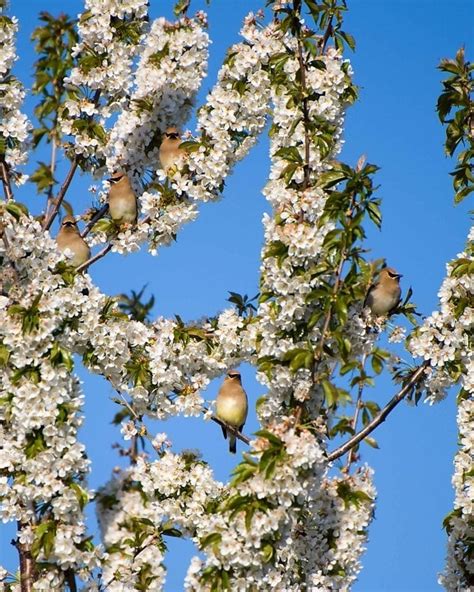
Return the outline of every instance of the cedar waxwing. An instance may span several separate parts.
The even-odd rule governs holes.
[[[70,262],[75,268],[81,265],[89,259],[91,254],[89,246],[81,236],[74,217],[70,215],[68,215],[63,218],[59,232],[56,238],[56,241],[59,249],[62,253],[67,247],[74,255]]]
[[[185,150],[178,148],[182,142],[179,131],[176,127],[168,127],[165,132],[159,150],[159,158],[162,169],[166,172],[175,164],[181,156],[185,154]]]
[[[109,180],[110,186],[108,198],[109,208],[109,212],[112,219],[119,224],[135,224],[137,220],[137,199],[128,177],[124,172],[119,171],[113,174]]]
[[[388,315],[399,305],[401,294],[401,289],[399,285],[399,280],[402,276],[392,268],[386,267],[381,270],[378,281],[370,287],[365,300],[364,305],[369,307],[373,315],[379,317]]]
[[[242,431],[247,417],[248,407],[247,395],[242,387],[240,372],[231,369],[227,374],[221,387],[217,395],[216,404],[216,414],[218,418],[234,427],[239,431]],[[226,439],[229,434],[229,451],[235,455],[236,450],[236,437],[230,431],[228,435],[226,428],[222,427],[223,434]]]

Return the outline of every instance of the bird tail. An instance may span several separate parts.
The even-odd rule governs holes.
[[[230,453],[235,454],[236,452],[236,437],[233,435],[229,434],[229,449]]]

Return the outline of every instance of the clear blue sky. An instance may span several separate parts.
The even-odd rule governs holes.
[[[370,231],[368,244],[375,258],[384,257],[403,274],[403,289],[413,286],[414,298],[422,312],[429,313],[437,306],[437,292],[445,272],[445,263],[463,248],[469,224],[467,204],[453,207],[450,172],[454,165],[442,155],[443,132],[434,109],[440,86],[440,74],[435,68],[442,57],[453,57],[458,48],[474,39],[471,0],[356,0],[350,1],[344,29],[356,36],[357,50],[351,57],[361,100],[348,112],[343,158],[353,166],[361,154],[382,168],[377,177],[383,199],[383,231]],[[354,592],[433,592],[439,589],[436,573],[443,569],[446,539],[440,523],[452,506],[453,494],[450,482],[456,443],[454,395],[437,407],[401,405],[375,433],[381,450],[363,449],[364,459],[375,468],[375,481],[379,496],[364,566]],[[261,216],[267,207],[261,193],[268,171],[268,140],[265,136],[228,181],[223,201],[203,207],[199,219],[180,233],[177,243],[153,258],[145,252],[122,258],[114,254],[93,267],[90,273],[104,292],[112,295],[148,285],[148,292],[156,295],[155,315],[171,316],[177,312],[186,320],[214,314],[228,305],[225,301],[229,290],[253,295],[257,292],[259,257],[262,240]],[[116,407],[109,399],[112,391],[105,381],[81,371],[86,397],[86,422],[81,435],[94,465],[90,485],[96,489],[110,477],[111,468],[120,462],[108,444],[121,438],[118,430],[109,424]],[[192,5],[208,11],[212,38],[210,72],[202,87],[199,104],[214,82],[226,48],[237,40],[242,17],[264,3],[253,0],[214,0],[208,8],[202,0]],[[216,424],[184,419],[155,426],[157,431],[168,431],[176,449],[200,448],[218,477],[225,481],[238,458],[229,455]],[[34,55],[29,37],[36,24],[36,11],[47,10],[55,15],[66,8],[72,15],[81,12],[81,1],[40,0],[32,2],[11,0],[11,12],[20,18],[18,76],[30,87]],[[180,591],[192,544],[171,540],[167,591]],[[89,178],[77,177],[68,196],[78,213],[87,207]],[[17,562],[9,544],[14,530],[2,525],[0,537],[0,563],[11,568]],[[243,368],[243,380],[252,402],[265,391],[256,381],[253,368]],[[372,397],[382,405],[394,392],[388,380],[380,383]],[[42,206],[31,185],[17,194],[36,211]],[[169,15],[171,3],[151,0],[151,13],[154,18],[165,5]],[[255,413],[251,411],[246,430],[249,434],[256,429]],[[211,384],[207,398],[214,398],[219,384]],[[36,160],[47,160],[47,154],[40,154]]]

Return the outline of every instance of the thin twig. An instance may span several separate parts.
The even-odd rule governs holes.
[[[327,27],[323,37],[321,41],[321,54],[323,54],[327,43],[333,32],[332,25],[334,15],[331,15],[330,19],[329,19]]]
[[[102,258],[110,251],[112,247],[112,243],[110,243],[95,255],[85,262],[76,268],[76,272],[78,272],[78,273],[83,271],[98,260]]]
[[[0,160],[0,169],[3,187],[5,196],[8,201],[12,201],[14,198],[13,193],[11,188],[10,177],[8,171],[7,166],[3,157]]]
[[[75,173],[78,166],[78,160],[76,156],[72,161],[71,165],[65,180],[55,200],[54,206],[50,215],[45,218],[45,222],[43,228],[45,230],[49,230],[60,208],[62,202],[71,183]]]
[[[83,238],[88,235],[95,223],[103,217],[107,212],[109,208],[109,204],[107,203],[100,208],[85,227],[81,234],[82,239]]]
[[[353,433],[356,432],[360,411],[362,407],[361,402],[364,387],[364,383],[361,379],[358,386],[358,391],[355,405],[355,409],[352,424]],[[353,461],[355,460],[354,447],[350,450],[347,461],[346,470],[348,471]],[[366,355],[364,354],[362,361],[362,370],[365,375],[365,369]]]
[[[382,423],[391,412],[403,399],[408,393],[420,380],[426,369],[429,365],[430,361],[425,361],[412,375],[410,379],[405,385],[385,406],[373,420],[364,427],[361,431],[356,434],[345,443],[336,449],[328,455],[328,461],[332,462],[342,456],[363,440]]]
[[[50,165],[51,179],[54,179],[54,175],[56,166],[57,140],[55,135],[53,135],[51,141],[51,160]],[[53,201],[53,189],[54,185],[52,184],[48,187],[46,207],[45,214],[45,220],[48,219],[51,205]]]
[[[71,183],[79,163],[78,157],[76,155],[71,162],[71,166],[64,182],[55,200],[54,207],[50,215],[45,217],[45,222],[43,228],[44,230],[48,230],[51,226],[58,212],[67,191]],[[101,89],[96,89],[93,99],[94,106],[98,105],[101,93]],[[95,116],[91,115],[86,119],[90,122]]]
[[[308,131],[309,119],[308,98],[306,94],[307,89],[306,84],[306,65],[304,61],[302,47],[300,39],[298,39],[298,57],[300,70],[301,74],[302,106],[304,124],[305,160],[303,169],[304,173],[303,189],[306,190],[310,184],[310,140]]]

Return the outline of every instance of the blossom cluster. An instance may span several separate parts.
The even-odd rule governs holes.
[[[448,534],[448,548],[447,559],[444,571],[439,578],[439,582],[447,591],[461,591],[468,590],[468,587],[474,576],[474,560],[472,554],[472,541],[474,537],[474,511],[473,507],[474,491],[473,461],[474,455],[474,400],[472,391],[462,396],[458,406],[457,418],[459,434],[459,448],[454,461],[454,472],[452,480],[455,491],[454,509],[445,522]]]
[[[2,9],[0,7],[0,159],[5,162],[14,180],[19,184],[25,181],[26,177],[17,173],[15,169],[26,161],[28,153],[28,146],[27,141],[31,125],[26,116],[21,111],[25,93],[23,86],[11,73],[12,65],[16,59],[15,46],[15,36],[18,30],[18,23],[15,17],[11,18],[2,14]]]
[[[104,127],[106,120],[125,103],[130,88],[133,60],[140,48],[139,42],[146,29],[148,1],[144,0],[85,0],[85,13],[80,16],[79,25],[80,43],[72,50],[77,62],[66,82],[77,88],[77,92],[65,102],[60,122],[62,133],[73,137],[73,150],[75,154],[85,158],[93,156],[101,162],[105,155],[106,133]]]
[[[360,568],[358,558],[363,549],[366,528],[370,520],[374,494],[370,472],[335,480],[328,477],[324,442],[326,429],[318,418],[323,396],[309,364],[295,370],[289,367],[287,354],[304,349],[310,341],[316,347],[323,337],[319,324],[307,331],[308,319],[312,309],[306,296],[321,280],[321,274],[315,278],[310,274],[320,260],[324,238],[333,227],[332,223],[319,224],[327,195],[313,183],[303,187],[303,168],[294,171],[295,184],[285,177],[287,149],[295,148],[304,163],[307,131],[300,105],[296,105],[281,83],[281,73],[272,79],[271,93],[274,127],[271,145],[272,168],[269,182],[264,191],[275,211],[275,217],[264,216],[265,242],[262,254],[261,300],[256,321],[256,348],[260,370],[256,378],[269,389],[257,410],[264,429],[257,440],[252,442],[250,455],[237,467],[229,498],[208,526],[209,538],[200,543],[207,556],[203,559],[194,558],[185,581],[189,590],[212,589],[224,572],[234,589],[260,588],[295,591],[307,586],[313,590],[347,590]],[[308,96],[317,91],[325,100],[310,102],[309,117],[328,122],[336,128],[331,156],[337,152],[344,105],[342,97],[349,80],[339,53],[330,50],[321,57],[326,67],[317,69],[307,65]],[[310,158],[307,164],[313,180],[329,167],[314,140],[311,145]],[[283,38],[285,48],[293,48],[293,53],[286,52],[284,72],[293,81],[300,64],[296,52],[296,43],[290,38]],[[305,430],[295,420],[301,403],[311,414],[314,430]]]
[[[132,320],[120,313],[114,301],[100,293],[87,275],[71,275],[67,255],[58,252],[56,244],[34,219],[16,210],[13,216],[3,207],[1,220],[2,236],[0,253],[5,269],[0,300],[0,352],[5,368],[2,378],[2,391],[7,393],[0,418],[0,429],[3,443],[0,455],[2,519],[24,523],[19,536],[24,544],[39,548],[38,557],[51,567],[37,582],[38,590],[60,590],[69,567],[85,579],[101,561],[101,550],[88,545],[82,511],[90,497],[85,486],[89,465],[84,448],[77,440],[77,431],[82,421],[82,398],[77,380],[71,375],[73,353],[80,354],[91,370],[103,374],[120,393],[128,393],[136,413],[162,418],[178,414],[197,415],[203,412],[202,391],[212,379],[238,363],[252,351],[253,338],[249,322],[239,317],[233,309],[224,310],[217,318],[192,326],[160,318],[150,326]],[[35,510],[40,507],[46,510],[41,527],[35,524]],[[194,513],[190,510],[181,521],[183,528],[190,528]]]
[[[469,393],[474,393],[474,361],[472,337],[471,333],[474,320],[474,308],[472,301],[474,294],[474,275],[469,272],[474,263],[474,226],[470,231],[465,252],[460,253],[458,257],[447,265],[447,276],[444,280],[439,293],[440,308],[427,318],[421,327],[410,337],[409,348],[412,354],[430,362],[425,386],[430,404],[444,399],[447,393],[447,388],[460,381],[462,387]]]
[[[230,48],[225,62],[219,72],[217,83],[210,93],[204,106],[200,108],[198,115],[198,130],[199,136],[195,150],[191,151],[186,161],[186,166],[176,172],[172,177],[172,185],[180,195],[186,195],[195,200],[205,201],[216,198],[219,194],[223,183],[235,163],[242,159],[248,152],[265,126],[269,96],[269,78],[266,67],[270,56],[283,50],[281,43],[281,37],[276,26],[270,25],[260,29],[252,16],[246,22],[241,32],[244,41]]]
[[[454,460],[454,472],[452,480],[455,491],[454,511],[447,520],[448,542],[448,554],[445,569],[439,581],[448,590],[465,590],[474,575],[474,564],[468,547],[474,535],[474,511],[472,501],[474,497],[474,478],[472,474],[472,463],[474,448],[474,353],[472,331],[474,320],[474,277],[471,270],[474,264],[474,227],[471,227],[465,251],[447,265],[447,276],[444,280],[439,293],[440,308],[429,317],[409,341],[409,348],[413,355],[420,356],[429,361],[428,376],[425,384],[428,402],[433,403],[444,399],[448,388],[458,383],[461,387],[457,416],[459,435],[459,449]]]
[[[275,28],[271,25],[262,29],[257,28],[255,19],[250,18],[241,32],[244,41],[232,47],[218,75],[218,81],[210,93],[205,104],[198,112],[197,138],[190,138],[184,161],[166,173],[158,169],[159,178],[162,183],[158,191],[146,191],[141,197],[142,212],[146,215],[146,224],[149,234],[151,252],[155,253],[159,245],[170,244],[182,225],[195,219],[198,213],[196,201],[206,201],[217,198],[222,190],[225,179],[234,165],[246,155],[265,126],[269,96],[269,81],[266,66],[271,55],[283,49]],[[194,29],[182,28],[182,36],[187,35],[186,48],[196,42]],[[168,115],[168,120],[184,121],[184,117],[175,111],[172,118]],[[188,67],[177,68],[178,72],[187,73]],[[185,103],[180,109],[187,115],[188,109]],[[167,63],[163,57],[160,63]]]
[[[102,578],[103,585],[111,592],[124,592],[138,588],[138,584],[145,585],[147,590],[162,590],[165,580],[166,571],[163,564],[166,536],[187,536],[197,541],[202,532],[203,525],[207,525],[206,515],[209,504],[218,502],[224,491],[222,484],[215,481],[209,467],[189,453],[179,455],[164,451],[158,460],[151,462],[139,457],[135,465],[115,476],[98,492],[97,510],[106,556],[103,567]]]
[[[87,300],[86,292],[93,289],[88,278],[82,278],[72,286],[57,272],[64,262],[53,241],[41,229],[40,224],[23,214],[18,221],[4,208],[0,214],[1,229],[0,254],[6,273],[0,298],[0,350],[3,366],[0,378],[0,389],[3,394],[0,416],[0,515],[4,522],[15,521],[20,525],[17,545],[35,549],[35,557],[43,566],[35,583],[35,590],[61,590],[69,569],[86,581],[100,560],[100,549],[89,544],[82,510],[89,498],[85,480],[90,468],[84,447],[76,437],[82,422],[83,399],[78,380],[71,373],[73,364],[69,346],[66,326],[73,321]]]
[[[124,168],[141,176],[147,167],[155,171],[159,168],[158,150],[160,137],[169,126],[182,127],[188,118],[197,92],[206,73],[207,67],[209,37],[204,29],[201,18],[190,19],[184,18],[172,23],[163,18],[158,18],[153,22],[149,32],[144,38],[142,51],[137,69],[134,75],[134,89],[130,97],[129,104],[123,109],[110,133],[107,165],[110,172]]]

